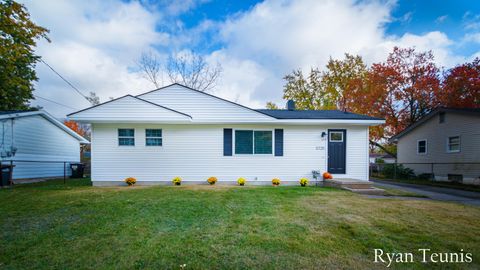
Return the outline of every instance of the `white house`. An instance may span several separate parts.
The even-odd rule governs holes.
[[[288,110],[256,110],[178,84],[174,84],[136,96],[128,95],[70,114],[69,119],[92,124],[92,180],[94,185],[120,185],[126,177],[136,177],[139,184],[170,183],[172,178],[179,176],[186,182],[204,183],[209,176],[216,176],[222,183],[234,182],[240,177],[246,178],[249,184],[260,184],[271,183],[271,179],[277,177],[284,182],[297,182],[300,177],[312,178],[312,170],[329,171],[339,178],[350,178],[367,181],[369,177],[368,127],[385,123],[382,119],[340,111],[306,111],[294,110],[292,101]]]
[[[0,111],[0,161],[4,164],[10,164],[11,160],[15,166],[13,172],[13,179],[19,179],[59,177],[64,175],[64,162],[68,162],[65,167],[69,170],[69,162],[80,162],[80,143],[89,143],[89,142],[49,114],[42,110],[37,111]]]

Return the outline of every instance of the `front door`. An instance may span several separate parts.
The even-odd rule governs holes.
[[[346,174],[346,129],[332,129],[328,131],[328,172],[335,174]]]

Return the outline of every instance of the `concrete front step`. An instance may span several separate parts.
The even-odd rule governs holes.
[[[369,181],[365,181],[352,179],[332,179],[330,180],[325,180],[324,183],[325,186],[333,187],[351,191],[356,193],[372,195],[382,195],[386,192],[382,189],[381,189],[373,187],[373,183]]]

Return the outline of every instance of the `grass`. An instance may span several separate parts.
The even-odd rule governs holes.
[[[392,196],[411,197],[424,198],[428,198],[428,196],[423,195],[416,193],[402,190],[393,188],[389,188],[381,186],[380,188],[384,190],[385,190],[385,196]]]
[[[424,185],[438,187],[442,187],[456,189],[463,190],[467,191],[480,192],[480,186],[464,184],[452,182],[437,181],[433,181],[426,179],[395,179],[395,180],[387,178],[382,177],[378,175],[374,177],[380,180],[392,182],[404,183],[413,184]]]
[[[0,190],[0,269],[179,269],[181,264],[186,264],[186,269],[385,269],[384,265],[373,263],[374,248],[382,248],[387,252],[415,252],[420,248],[429,248],[437,252],[472,252],[474,258],[472,264],[423,264],[418,261],[407,265],[396,264],[390,268],[419,269],[441,268],[480,269],[478,257],[480,253],[480,208],[451,203],[411,200],[377,200],[330,188],[308,187],[232,187],[210,186],[150,187],[122,187],[100,188],[91,187],[88,180],[69,180],[67,186],[58,181],[17,186],[12,189]]]

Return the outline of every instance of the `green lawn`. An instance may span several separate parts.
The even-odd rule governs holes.
[[[322,269],[326,268],[361,269],[385,269],[383,265],[373,263],[373,248],[382,248],[387,252],[414,252],[420,248],[428,248],[438,252],[458,252],[462,249],[473,254],[473,264],[448,264],[450,268],[480,268],[480,208],[450,203],[428,201],[385,199],[371,199],[355,194],[330,188],[308,187],[232,187],[210,186],[93,188],[87,180],[70,180],[65,186],[59,181],[18,186],[12,189],[0,190],[0,269],[179,269],[181,264],[186,264],[185,269]],[[395,265],[391,268],[416,268],[446,267],[445,265],[417,264]]]

